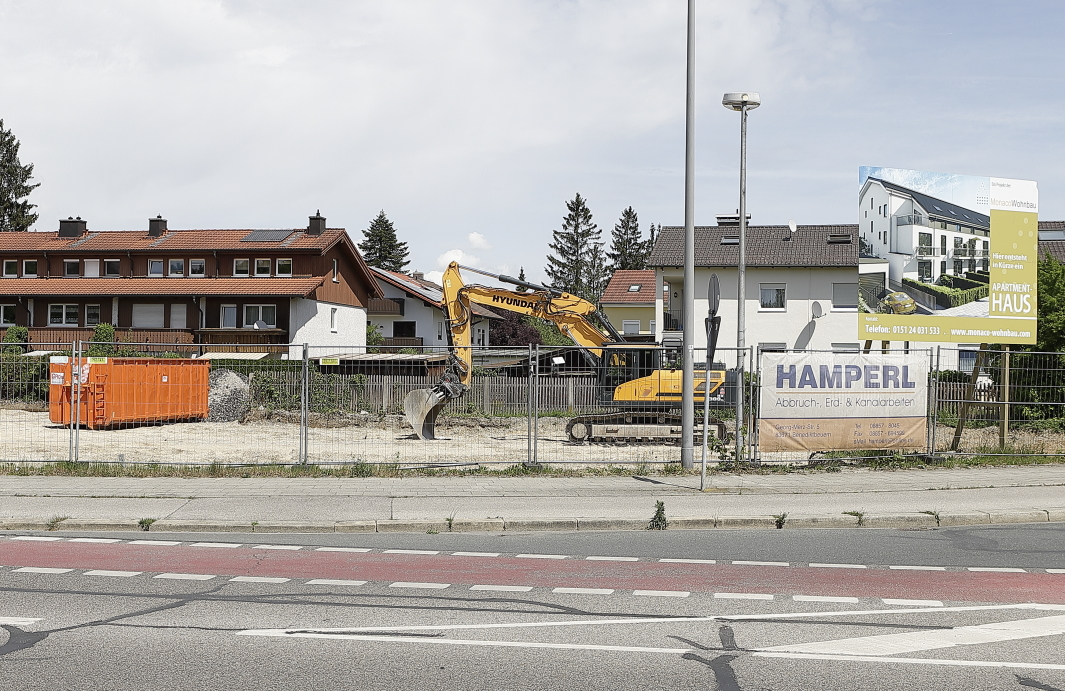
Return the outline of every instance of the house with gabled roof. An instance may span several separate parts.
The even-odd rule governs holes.
[[[0,233],[0,332],[13,325],[28,326],[31,344],[64,343],[90,338],[96,323],[112,323],[121,341],[166,344],[269,344],[306,343],[319,346],[365,346],[368,303],[383,296],[377,281],[343,228],[326,228],[326,219],[316,212],[306,228],[259,230],[169,230],[166,218],[150,218],[147,230],[89,230],[85,219],[63,219],[57,232]]]
[[[383,298],[371,299],[369,306],[370,323],[377,326],[386,346],[401,347],[419,347],[423,346],[448,347],[448,332],[443,311],[443,287],[426,279],[422,273],[416,271],[408,274],[370,267],[383,292]],[[502,319],[500,315],[480,304],[472,304],[471,340],[474,346],[490,346],[489,329],[490,321]]]
[[[600,300],[600,308],[615,328],[626,337],[646,336],[653,337],[656,324],[655,315],[656,293],[657,284],[654,270],[627,270],[621,269],[614,272],[609,281]]]

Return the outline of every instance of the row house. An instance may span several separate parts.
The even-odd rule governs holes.
[[[261,344],[306,343],[319,346],[365,346],[368,304],[383,293],[344,229],[326,228],[326,219],[316,213],[305,228],[270,230],[171,230],[162,216],[149,220],[147,231],[91,231],[83,218],[61,219],[58,231],[0,233],[0,334],[13,325],[29,327],[31,343],[64,343],[90,338],[97,323],[112,323],[122,341],[176,344]]]

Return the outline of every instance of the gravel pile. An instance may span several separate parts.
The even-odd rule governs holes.
[[[248,378],[229,369],[213,369],[209,376],[209,411],[208,422],[229,422],[242,420],[248,412],[251,403]]]

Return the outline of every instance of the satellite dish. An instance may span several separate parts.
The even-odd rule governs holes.
[[[268,326],[263,320],[258,320],[254,323],[253,328],[257,330],[264,329],[268,328]]]
[[[825,315],[823,309],[820,302],[814,301],[811,306],[812,316],[814,320],[820,318]]]
[[[789,220],[789,221],[788,225],[790,230],[793,234],[798,231],[797,230],[797,226],[794,220]]]
[[[718,313],[720,299],[719,282],[717,274],[713,273],[710,277],[708,287],[708,301],[709,315],[712,319]]]

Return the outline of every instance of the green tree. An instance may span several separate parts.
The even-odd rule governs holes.
[[[524,271],[523,267],[520,267],[518,278],[520,280],[525,281],[527,280]],[[525,292],[529,289],[523,286],[519,286],[515,288],[517,292]]]
[[[407,243],[399,241],[393,224],[382,210],[370,224],[368,229],[362,231],[364,235],[364,241],[358,245],[367,264],[371,266],[390,271],[403,271],[404,267],[411,262],[407,259],[409,252]]]
[[[1040,352],[1065,352],[1065,264],[1048,253],[1038,263],[1038,303],[1037,307],[1038,323],[1037,342],[1033,349]]]
[[[20,144],[10,131],[4,129],[4,122],[0,118],[0,231],[27,231],[38,218],[38,214],[31,211],[37,206],[30,203],[25,199],[40,183],[31,184],[33,164],[21,164],[18,155]]]
[[[623,211],[618,223],[614,226],[611,239],[611,246],[607,254],[611,274],[619,270],[641,270],[646,268],[646,264],[651,245],[643,240],[639,225],[637,212],[630,206]],[[651,230],[653,236],[654,228],[653,224]]]
[[[572,200],[566,203],[569,213],[563,218],[562,230],[552,230],[553,237],[549,247],[553,254],[548,254],[545,272],[554,288],[574,294],[593,302],[597,302],[608,278],[607,270],[603,256],[603,244],[600,240],[601,234],[583,197],[578,192]]]

